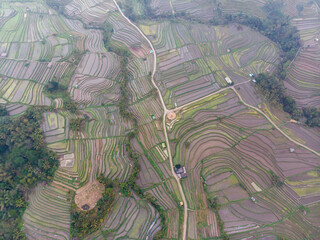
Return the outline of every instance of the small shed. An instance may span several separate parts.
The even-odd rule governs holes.
[[[225,79],[228,84],[232,84],[233,83],[231,79],[229,77],[225,77]]]
[[[81,208],[84,210],[89,210],[90,208],[91,207],[87,204],[83,205]]]
[[[188,177],[188,175],[186,171],[185,167],[176,168],[175,166],[175,172],[179,178],[184,178]]]
[[[251,197],[251,199],[254,203],[256,200],[254,197]]]
[[[290,153],[296,152],[295,151],[295,149],[293,148],[291,148],[289,149]]]

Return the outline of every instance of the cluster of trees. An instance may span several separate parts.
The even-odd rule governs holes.
[[[120,89],[121,97],[119,101],[119,107],[120,115],[124,117],[124,118],[133,119],[132,113],[128,112],[127,110],[129,99],[129,94],[127,88],[128,82],[130,79],[130,75],[129,71],[127,67],[128,63],[128,59],[131,55],[130,51],[126,48],[119,47],[112,44],[111,39],[113,32],[113,28],[111,24],[107,22],[105,22],[103,30],[103,40],[105,48],[110,52],[114,52],[116,54],[121,57],[120,64],[120,70],[121,68],[119,80],[120,78]]]
[[[78,118],[80,117],[72,119],[71,119],[69,124],[70,130],[75,131],[80,131],[81,127],[81,125],[84,120],[83,118]]]
[[[210,22],[213,24],[219,24],[238,23],[249,27],[259,32],[267,37],[273,41],[279,44],[283,52],[282,60],[279,67],[279,77],[284,80],[285,76],[285,65],[294,58],[301,45],[300,42],[300,36],[297,29],[290,22],[290,18],[282,13],[282,5],[278,2],[270,1],[263,7],[267,14],[267,17],[263,19],[253,16],[249,16],[242,13],[236,15],[226,14],[222,14],[222,12],[218,18],[213,18]]]
[[[129,103],[129,94],[127,86],[130,79],[130,74],[128,68],[127,69],[128,63],[128,58],[126,57],[122,57],[120,62],[121,76],[120,87],[120,91],[121,97],[119,101],[119,107],[120,115],[128,119],[132,119],[134,118],[132,113],[131,113],[127,110]]]
[[[112,25],[108,22],[107,21],[104,23],[103,32],[103,41],[106,48],[108,48],[110,46],[111,40],[112,35],[114,31]]]
[[[286,97],[285,89],[283,83],[278,80],[275,75],[269,75],[262,73],[257,76],[256,77],[257,84],[264,95],[271,103],[276,104],[278,103],[283,104],[285,110],[291,114],[296,120],[299,116],[299,112],[296,105],[295,101],[290,97]]]
[[[269,170],[269,172],[271,176],[271,180],[273,185],[276,186],[280,187],[281,186],[284,184],[281,180],[279,176],[275,174],[272,170]]]
[[[64,7],[72,1],[73,0],[46,0],[46,4],[50,7],[54,9],[60,13],[63,14],[64,12]]]
[[[219,213],[220,205],[218,202],[217,196],[212,199],[208,199],[209,204],[209,208],[211,208],[215,213],[215,214],[217,221],[220,233],[220,235],[221,239],[225,240],[229,240],[230,238],[226,232],[225,233],[224,227],[224,223]]]
[[[78,106],[76,102],[73,101],[67,91],[68,88],[65,86],[59,83],[59,81],[55,78],[54,77],[53,81],[49,82],[45,85],[44,90],[47,96],[52,99],[58,98],[62,98],[63,102],[63,107],[64,109],[69,111],[72,113],[76,113],[77,109]]]
[[[287,95],[284,86],[282,82],[277,79],[275,75],[269,75],[262,73],[256,77],[257,84],[264,95],[271,103],[276,104],[281,104],[284,111],[290,114],[293,119],[298,120],[304,118],[307,125],[311,127],[320,127],[320,109],[312,108],[305,108],[299,109],[295,101],[292,97]]]
[[[140,187],[136,182],[140,171],[139,155],[134,151],[131,145],[131,140],[137,137],[139,133],[138,121],[137,120],[132,113],[128,111],[129,104],[129,100],[128,83],[130,79],[130,73],[128,69],[128,62],[131,55],[128,49],[124,49],[120,52],[114,52],[121,57],[120,66],[120,89],[121,97],[119,101],[119,109],[120,115],[124,118],[129,120],[133,122],[134,126],[133,131],[127,133],[125,140],[125,146],[126,152],[129,158],[133,163],[133,166],[130,174],[126,182],[123,182],[119,184],[120,191],[123,195],[128,197],[132,196],[132,190],[141,198],[149,202],[159,213],[161,221],[162,230],[157,233],[154,239],[161,239],[163,235],[166,230],[166,220],[164,211],[155,198],[151,195],[147,193],[144,193]],[[108,51],[111,50],[109,45]]]
[[[101,175],[97,179],[100,183],[104,184],[105,188],[101,199],[97,203],[96,207],[94,209],[87,211],[79,211],[74,201],[71,205],[71,229],[70,231],[71,237],[82,238],[86,235],[92,233],[100,228],[100,226],[104,219],[107,214],[111,208],[114,201],[119,188],[119,184],[118,181],[114,181]]]
[[[70,55],[69,62],[73,63],[72,64],[74,69],[75,68],[76,68],[80,61],[81,61],[82,57],[85,53],[87,51],[84,51],[82,52],[77,49],[74,49],[72,52],[71,57]],[[71,71],[69,75],[64,77],[68,79],[65,79],[69,81],[74,72],[75,71]],[[70,60],[71,58],[71,61]]]
[[[58,156],[53,152],[47,149],[43,141],[44,137],[39,122],[41,120],[44,109],[38,108],[29,108],[23,115],[17,118],[13,118],[8,116],[0,117],[0,210],[0,239],[25,239],[23,234],[18,226],[20,224],[22,216],[27,204],[25,199],[29,190],[39,182],[47,182],[52,180],[55,171],[58,167]]]
[[[227,22],[236,22],[250,27],[258,31],[273,41],[279,44],[283,52],[280,62],[278,66],[278,70],[274,75],[259,74],[258,78],[256,79],[260,88],[266,97],[273,103],[280,103],[282,106],[284,111],[289,113],[293,119],[298,120],[305,118],[305,123],[311,127],[320,127],[320,109],[312,108],[307,108],[299,109],[294,99],[286,93],[283,82],[278,80],[284,80],[286,77],[286,68],[295,57],[300,47],[300,36],[296,28],[290,22],[289,17],[284,15],[281,10],[282,6],[280,2],[270,1],[263,7],[267,14],[267,18],[263,19],[263,20],[257,17],[249,16],[243,14],[233,15],[224,15],[223,20]],[[298,10],[302,10],[300,6],[297,6]]]
[[[208,203],[208,207],[214,211],[219,229],[220,233],[220,238],[224,240],[229,240],[230,238],[224,229],[224,223],[220,216],[219,211],[221,206],[218,202],[218,198],[216,197],[212,197],[214,198],[209,197],[210,194],[209,194],[207,186],[205,182],[202,177],[202,181],[205,193],[206,193]]]
[[[135,122],[136,127],[135,125],[134,131],[127,134],[125,144],[125,148],[129,158],[134,164],[131,172],[126,183],[124,183],[126,187],[125,189],[129,189],[128,190],[132,189],[140,198],[145,200],[149,202],[158,212],[160,217],[161,223],[161,231],[158,232],[154,237],[154,239],[161,239],[163,238],[167,228],[166,225],[166,220],[165,213],[162,207],[157,203],[157,199],[155,199],[152,195],[148,193],[144,193],[138,184],[136,183],[140,170],[139,156],[132,148],[131,144],[131,140],[136,137],[138,133],[138,128],[136,120]]]
[[[302,107],[302,113],[306,120],[306,124],[311,127],[320,127],[320,109],[318,108],[308,108],[304,107],[303,109]]]
[[[114,30],[112,26],[109,22],[106,21],[101,29],[103,34],[103,40],[105,48],[110,52],[113,52],[120,56],[124,58],[129,58],[131,55],[130,51],[127,48],[118,46],[114,44],[112,44],[112,35],[114,32]]]
[[[8,115],[8,113],[6,109],[5,105],[0,105],[0,117],[2,117]]]
[[[142,12],[139,14],[135,13],[134,8],[134,1],[127,1],[124,3],[119,2],[119,7],[125,9],[125,13],[128,18],[132,21],[142,20],[143,19],[147,18],[152,19],[157,17],[153,12],[150,5],[151,1],[152,0],[139,0],[139,2],[142,6],[143,12]]]
[[[281,60],[278,66],[278,69],[273,75],[261,74],[257,77],[258,85],[267,99],[274,103],[280,103],[282,106],[284,111],[289,113],[293,119],[298,120],[304,118],[307,125],[311,127],[320,127],[320,109],[314,108],[307,108],[299,109],[294,99],[286,93],[286,91],[282,81],[286,78],[286,68],[295,57],[301,45],[300,40],[300,36],[297,29],[290,22],[290,18],[282,13],[282,3],[275,1],[269,1],[263,8],[267,15],[267,17],[263,19],[254,16],[250,16],[242,13],[236,15],[224,14],[221,9],[219,4],[217,4],[217,15],[208,22],[214,25],[223,25],[231,23],[238,23],[249,27],[259,32],[278,44],[282,50]],[[133,14],[133,7],[129,4],[125,5],[126,13],[133,20],[137,20],[141,18],[163,18],[170,19],[176,17],[180,17],[189,20],[205,23],[198,19],[194,19],[184,12],[176,13],[174,17],[172,14],[166,14],[159,16],[155,15],[152,11],[149,0],[142,0],[146,12],[145,16],[130,16]],[[297,6],[298,11],[303,11],[303,6]],[[190,144],[186,142],[187,147]]]

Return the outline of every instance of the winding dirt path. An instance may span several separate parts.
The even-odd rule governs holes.
[[[289,140],[294,143],[310,151],[316,155],[320,157],[320,153],[312,149],[307,146],[296,141],[289,136],[278,127],[264,112],[260,110],[260,109],[248,104],[243,100],[241,96],[234,87],[231,87],[231,88],[236,94],[242,103],[246,106],[255,110],[264,116],[277,130]]]
[[[165,137],[171,168],[171,172],[177,183],[184,206],[184,213],[183,234],[183,240],[187,239],[186,235],[187,231],[187,230],[188,208],[186,199],[181,185],[180,180],[176,174],[175,175],[174,168],[172,158],[171,150],[169,141],[165,122],[168,111],[168,109],[167,109],[160,91],[154,80],[154,76],[156,71],[157,65],[157,57],[156,52],[151,42],[139,28],[139,27],[132,23],[131,20],[126,17],[115,0],[113,0],[114,3],[121,14],[128,22],[131,25],[139,32],[148,43],[150,46],[153,53],[154,62],[153,67],[151,78],[152,83],[157,90],[162,106],[164,110],[163,119],[163,129]]]
[[[265,113],[258,108],[253,106],[246,103],[238,92],[235,88],[237,86],[250,82],[250,80],[232,86],[221,89],[220,90],[213,93],[205,96],[201,98],[195,100],[191,102],[176,108],[175,108],[170,111],[176,111],[193,104],[204,99],[224,91],[228,89],[232,89],[238,97],[241,102],[246,106],[255,110],[264,116],[276,129],[290,141],[310,151],[316,155],[320,157],[320,153],[301,143],[293,139],[289,136],[274,123]]]

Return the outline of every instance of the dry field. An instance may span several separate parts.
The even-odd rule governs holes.
[[[94,208],[97,202],[102,196],[102,194],[104,190],[104,185],[100,183],[97,180],[91,183],[88,183],[76,191],[75,200],[75,202],[80,210],[90,210]],[[88,208],[83,206],[88,205]]]

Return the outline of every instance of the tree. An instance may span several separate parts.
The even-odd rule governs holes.
[[[70,129],[73,131],[80,131],[81,127],[81,125],[84,119],[80,118],[74,118],[76,119],[71,119],[69,125]]]
[[[284,184],[280,179],[280,177],[275,174],[272,170],[269,170],[269,172],[271,176],[271,180],[274,186],[278,186],[279,187],[283,185]]]
[[[295,100],[290,96],[285,96],[283,99],[283,110],[288,113],[293,114],[294,111],[296,111],[297,107]]]
[[[298,4],[297,3],[296,8],[299,14],[301,14],[302,10],[303,12],[304,6],[302,4]]]
[[[0,117],[2,117],[8,115],[8,113],[5,106],[1,104],[0,107]]]
[[[181,164],[177,164],[176,163],[175,168],[180,169],[181,168]]]
[[[24,198],[24,192],[29,189],[35,186],[36,183],[43,181],[51,181],[54,173],[58,166],[58,158],[56,154],[46,148],[43,139],[43,133],[38,122],[42,119],[43,109],[34,107],[28,109],[24,114],[19,117],[14,118],[8,117],[4,118],[0,118],[0,171],[1,175],[0,188],[0,200],[2,207],[0,222],[0,239],[23,239],[23,234],[17,226],[20,222],[21,218],[26,206],[26,202]],[[2,231],[5,225],[7,230]]]

